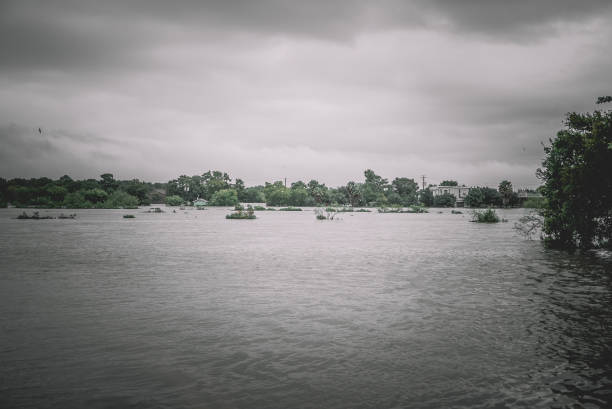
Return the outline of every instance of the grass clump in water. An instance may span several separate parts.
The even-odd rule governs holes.
[[[246,209],[238,210],[233,213],[229,214],[224,217],[227,219],[256,219],[256,217],[254,213],[254,208],[249,205]]]
[[[291,207],[280,208],[277,210],[282,211],[302,211],[302,209],[298,207],[293,207],[289,206]]]
[[[476,210],[472,212],[472,221],[479,223],[497,223],[501,221],[505,221],[504,219],[500,219],[495,210],[491,209],[487,209],[483,211],[478,211]]]
[[[131,214],[127,214],[123,215],[123,218],[127,219],[131,219],[135,218],[135,215]]]

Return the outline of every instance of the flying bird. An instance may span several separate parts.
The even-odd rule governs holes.
[[[38,129],[39,134],[42,134],[42,131],[40,127]]]

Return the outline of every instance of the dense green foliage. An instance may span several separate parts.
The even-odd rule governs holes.
[[[453,195],[449,193],[443,193],[443,194],[435,196],[434,198],[433,205],[435,207],[454,207],[456,202],[456,197]]]
[[[480,223],[496,223],[500,221],[500,219],[494,209],[487,209],[483,211],[474,210],[472,214],[472,221]]]
[[[445,180],[440,183],[440,186],[458,186],[458,182],[454,180]]]
[[[238,204],[238,198],[237,191],[233,189],[223,189],[215,192],[212,196],[210,200],[209,205],[214,206],[233,206]]]
[[[486,206],[497,207],[501,206],[503,202],[501,194],[495,189],[487,187],[472,187],[465,198],[464,203],[466,207],[482,207]]]
[[[170,195],[165,197],[165,203],[169,206],[178,206],[183,205],[184,201],[182,197],[177,195]]]
[[[66,175],[56,180],[49,179],[45,177],[32,179],[22,179],[18,178],[10,180],[0,179],[0,206],[5,207],[10,203],[17,207],[56,208],[110,208],[131,207],[150,204],[153,197],[161,191],[163,192],[163,185],[142,182],[136,179],[123,181],[115,180],[112,174],[104,173],[100,179],[74,180]]]
[[[550,139],[550,145],[545,147],[545,158],[537,174],[543,182],[542,193],[546,200],[542,213],[544,218],[543,231],[544,238],[547,243],[556,247],[571,248],[577,247],[585,249],[596,247],[612,247],[612,111],[602,111],[596,110],[592,113],[568,113],[566,117],[566,129],[559,131],[554,139]],[[612,101],[612,97],[599,97],[598,104]]]

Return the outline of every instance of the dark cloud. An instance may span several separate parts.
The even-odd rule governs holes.
[[[198,173],[209,168],[222,168],[255,183],[280,177],[319,177],[333,184],[360,178],[363,167],[379,168],[386,176],[426,174],[447,179],[453,173],[468,183],[489,183],[486,177],[516,176],[517,183],[532,184],[542,153],[540,143],[558,131],[565,111],[593,109],[593,100],[609,86],[612,3],[606,1],[382,0],[378,2],[338,0],[289,2],[284,0],[238,1],[96,1],[80,0],[36,1],[0,1],[0,141],[3,145],[1,174],[12,176],[74,173],[77,178],[111,170],[126,177],[165,180],[182,173]],[[44,135],[31,131],[41,125]],[[331,170],[336,180],[327,179]]]

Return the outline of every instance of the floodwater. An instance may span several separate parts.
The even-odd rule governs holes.
[[[191,210],[149,215],[142,210],[77,210],[76,220],[14,220],[20,209],[1,209],[0,224],[0,408],[603,408],[612,406],[612,257],[605,253],[570,254],[544,249],[540,243],[517,236],[512,227],[524,210],[500,211],[510,222],[491,225],[470,223],[468,214],[451,214],[449,209],[422,214],[345,213],[340,220],[316,221],[313,212],[257,212],[258,220],[225,220],[227,209]],[[136,219],[122,219],[125,213],[136,214]],[[61,211],[40,211],[57,215]]]

